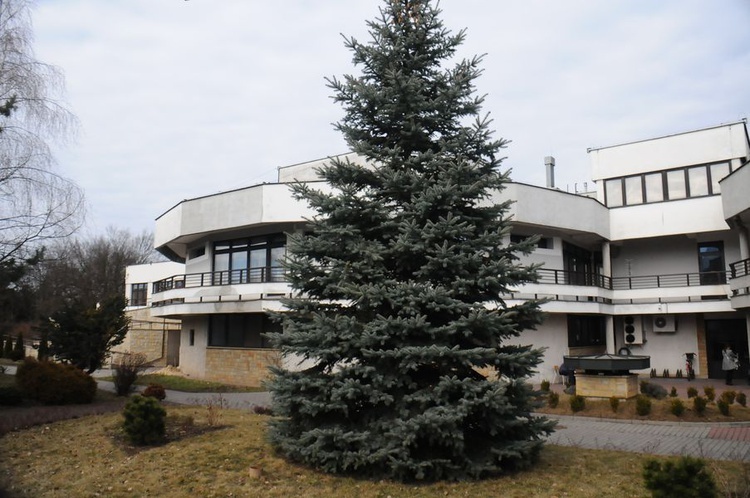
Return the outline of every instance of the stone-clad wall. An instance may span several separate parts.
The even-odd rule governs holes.
[[[247,386],[260,387],[262,382],[269,374],[268,367],[279,363],[279,354],[277,350],[269,349],[209,348],[206,351],[206,380]]]
[[[126,312],[131,320],[130,327],[123,343],[113,348],[113,353],[144,353],[147,361],[152,362],[156,365],[166,365],[167,337],[170,330],[180,330],[180,321],[176,320],[157,318],[152,317],[149,308],[142,308]]]

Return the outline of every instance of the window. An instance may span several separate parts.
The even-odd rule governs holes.
[[[568,315],[568,347],[578,347],[606,345],[605,322],[603,317],[599,316],[577,315]]]
[[[623,200],[622,179],[618,178],[614,179],[606,180],[605,187],[606,205],[610,207],[618,207],[623,205]]]
[[[688,168],[689,192],[690,197],[696,197],[709,195],[708,171],[706,166],[701,166],[699,167],[694,167]]]
[[[625,203],[628,205],[633,205],[642,204],[644,200],[642,185],[642,180],[641,176],[625,177]]]
[[[190,346],[194,346],[195,344],[195,331],[194,329],[190,329],[189,334],[189,344]]]
[[[707,285],[722,284],[726,283],[726,272],[724,258],[723,241],[699,243],[698,250],[700,281],[700,285]]]
[[[214,276],[213,285],[222,285],[242,283],[255,283],[279,281],[283,281],[284,273],[281,263],[286,253],[286,238],[282,233],[268,236],[217,242],[214,246],[213,266]]]
[[[263,334],[269,332],[281,332],[280,324],[273,322],[263,313],[253,313],[251,314],[215,314],[209,316],[209,346],[231,348],[270,348],[271,346],[267,338]]]
[[[132,306],[147,306],[147,283],[135,283],[131,285],[131,295],[129,305]]]
[[[667,171],[667,194],[669,200],[682,199],[686,198],[687,194],[685,178],[685,171],[681,169],[682,170]]]
[[[645,197],[647,203],[660,202],[664,200],[664,195],[663,176],[661,172],[649,174],[644,175],[645,185]]]
[[[549,237],[540,237],[536,245],[537,248],[546,249],[553,249],[554,245],[553,242],[553,238]],[[527,235],[515,234],[511,234],[510,238],[512,243],[520,243],[526,240],[532,236]]]
[[[709,166],[711,185],[711,190],[712,194],[717,194],[721,193],[719,181],[726,177],[730,172],[730,168],[729,163],[716,163]]]
[[[189,253],[189,259],[195,259],[205,255],[206,250],[205,246],[201,246],[190,250]]]

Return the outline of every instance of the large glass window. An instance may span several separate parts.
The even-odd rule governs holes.
[[[625,177],[625,203],[628,205],[642,204],[644,200],[643,195],[641,176],[637,176],[633,177]]]
[[[663,176],[661,172],[649,174],[644,175],[645,193],[646,202],[650,203],[655,202],[660,202],[664,200]]]
[[[213,266],[214,276],[214,285],[221,285],[251,282],[255,283],[275,281],[283,281],[284,274],[281,262],[286,252],[286,237],[282,234],[274,234],[274,235],[218,242],[214,246]]]
[[[605,321],[604,317],[599,316],[577,315],[568,315],[568,347],[602,346],[606,345]]]
[[[725,284],[726,280],[726,272],[724,258],[723,242],[721,241],[702,243],[698,244],[698,250],[700,281],[701,285]]]
[[[250,314],[215,314],[209,316],[209,340],[208,345],[214,347],[239,348],[270,348],[271,344],[264,334],[270,332],[277,332],[281,330],[280,325],[271,321],[264,313],[254,313]]]
[[[614,179],[606,180],[605,185],[606,205],[610,207],[618,207],[623,205],[623,200],[622,179],[620,178]]]
[[[668,199],[672,200],[679,199],[683,199],[687,197],[687,193],[685,179],[685,171],[682,170],[667,171],[667,185]]]
[[[706,166],[701,166],[699,167],[692,167],[688,169],[689,189],[690,197],[696,197],[709,195],[708,171]]]

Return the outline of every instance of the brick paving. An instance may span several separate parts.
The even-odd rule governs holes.
[[[750,423],[694,423],[684,422],[676,423],[594,419],[589,417],[567,416],[549,417],[559,420],[557,430],[546,440],[552,444],[592,449],[603,449],[660,455],[685,455],[718,460],[732,460],[750,462]]]

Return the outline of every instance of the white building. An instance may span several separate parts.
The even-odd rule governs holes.
[[[609,147],[590,149],[596,193],[581,196],[553,189],[553,169],[549,165],[548,188],[511,182],[494,200],[513,199],[514,237],[542,234],[539,246],[526,261],[545,263],[537,283],[525,285],[503,299],[509,302],[536,297],[550,300],[542,306],[549,316],[539,329],[525,332],[520,341],[548,348],[535,380],[554,379],[554,368],[565,354],[616,353],[626,346],[634,354],[651,356],[651,364],[658,372],[684,370],[685,353],[697,353],[696,370],[698,377],[720,378],[720,349],[727,342],[740,354],[744,367],[748,365],[748,334],[750,318],[750,238],[746,227],[750,225],[750,142],[744,120],[719,126]],[[182,319],[179,365],[184,372],[201,378],[257,385],[266,374],[266,366],[279,360],[261,334],[276,327],[264,316],[264,309],[281,310],[279,298],[290,293],[279,261],[285,252],[286,233],[305,230],[304,218],[312,214],[308,207],[293,199],[287,184],[293,180],[316,181],[314,171],[324,160],[280,168],[278,182],[182,201],[156,220],[155,247],[172,260],[185,264],[185,270],[155,283],[151,312],[156,317]],[[746,367],[737,376],[746,377]],[[625,323],[633,328],[625,334]]]
[[[125,310],[131,321],[128,332],[123,343],[113,348],[113,353],[141,353],[146,356],[146,360],[156,365],[168,365],[179,366],[179,351],[181,331],[179,320],[165,317],[155,317],[151,313],[153,282],[160,281],[172,275],[184,272],[184,265],[176,262],[167,261],[163,262],[128,266],[126,270],[125,287],[125,294],[128,304]]]

